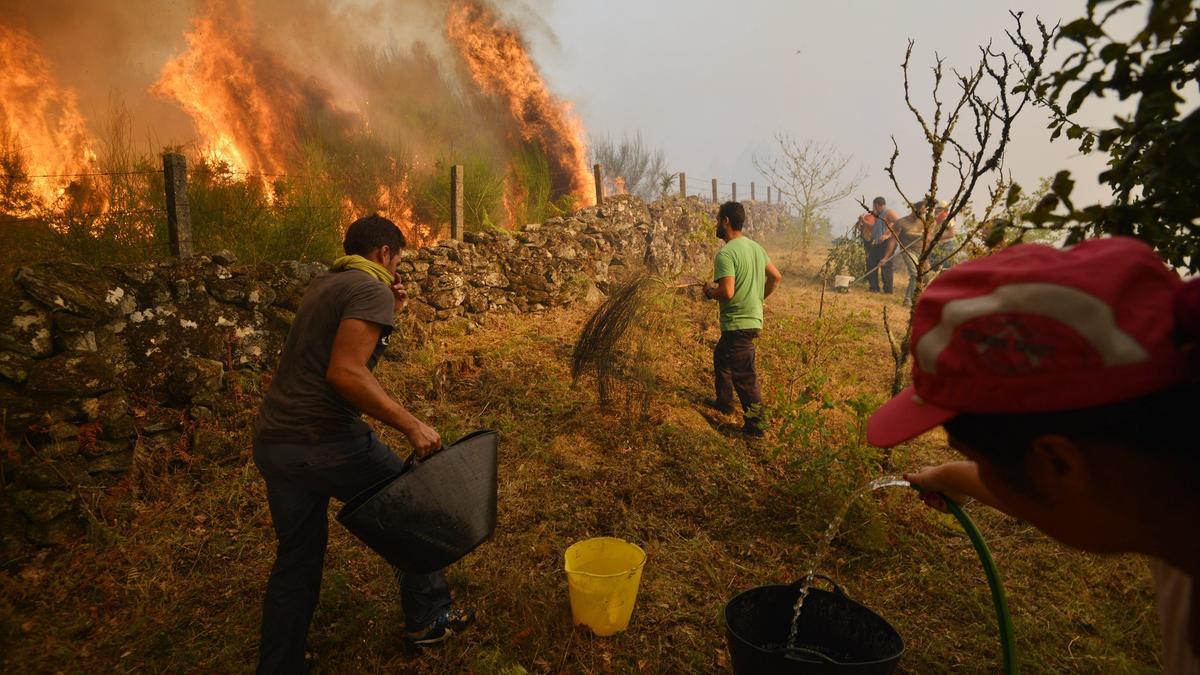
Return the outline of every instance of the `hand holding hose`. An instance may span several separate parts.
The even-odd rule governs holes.
[[[915,473],[906,473],[902,476],[918,490],[920,499],[928,506],[944,513],[949,513],[950,509],[947,501],[952,501],[957,504],[965,502],[968,496],[958,490],[960,486],[954,474],[958,471],[960,467],[951,466],[959,463],[955,462],[938,466],[926,467]]]

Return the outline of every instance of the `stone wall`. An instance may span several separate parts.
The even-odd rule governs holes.
[[[253,393],[274,365],[306,284],[327,268],[319,263],[286,262],[239,266],[227,252],[186,259],[100,269],[78,264],[48,263],[21,268],[12,279],[0,279],[0,477],[0,549],[68,542],[85,530],[89,504],[100,494],[135,494],[146,486],[140,474],[173,463],[237,461],[247,452],[245,439],[228,430],[248,428],[257,399]],[[598,298],[624,276],[644,270],[665,274],[690,269],[706,271],[717,243],[712,233],[711,206],[696,199],[672,199],[647,205],[632,197],[614,197],[601,208],[593,207],[515,232],[468,233],[464,241],[405,251],[397,272],[409,290],[408,321],[417,324],[451,320],[473,324],[490,312],[535,312]],[[750,204],[751,233],[762,237],[780,224],[778,206]]]

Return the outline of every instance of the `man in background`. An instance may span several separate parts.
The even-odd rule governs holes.
[[[873,203],[872,213],[864,215],[863,221],[870,226],[869,239],[865,247],[867,254],[867,275],[870,292],[891,294],[893,290],[894,269],[893,265],[897,242],[893,236],[892,227],[897,218],[895,212],[886,208],[886,200],[882,197],[876,197]]]
[[[716,234],[725,244],[716,255],[714,266],[714,285],[703,287],[704,296],[720,302],[720,319],[721,337],[714,350],[715,392],[717,397],[708,404],[721,413],[733,413],[735,392],[744,412],[743,433],[752,438],[761,438],[764,434],[761,423],[761,393],[755,368],[755,341],[763,325],[763,302],[777,287],[783,277],[760,245],[743,234],[746,217],[741,203],[729,201],[721,205],[718,212]]]
[[[927,246],[928,238],[934,234],[934,223],[926,220],[926,215],[929,211],[927,200],[923,199],[912,204],[912,213],[896,221],[894,228],[899,244],[896,255],[902,259],[907,271],[908,279],[904,297],[904,304],[910,304],[913,299],[917,278],[917,262]]]
[[[935,255],[932,262],[931,268],[935,270],[945,270],[953,266],[953,257],[957,249],[956,232],[956,222],[952,219],[946,223],[949,212],[949,203],[940,200],[935,218],[936,227],[935,232],[944,228],[942,235],[935,244]]]

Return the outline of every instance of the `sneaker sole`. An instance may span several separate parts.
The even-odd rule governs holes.
[[[417,647],[421,647],[435,645],[444,642],[454,635],[454,630],[447,628],[441,635],[435,638],[427,638],[418,640],[408,639],[409,644]]]

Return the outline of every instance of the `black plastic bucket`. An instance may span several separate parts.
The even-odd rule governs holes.
[[[408,462],[404,471],[364,491],[346,503],[336,517],[351,532],[390,563],[408,573],[428,573],[452,564],[472,551],[491,535],[495,528],[497,508],[497,434],[493,431],[476,431],[420,462]]]
[[[833,591],[811,588],[801,615],[796,650],[786,649],[795,603],[799,596],[801,584],[760,586],[741,593],[726,604],[724,612],[728,645],[734,673],[742,675],[791,674],[887,674],[894,670],[904,650],[902,639],[893,627],[877,614],[846,596],[840,587],[831,581]]]

